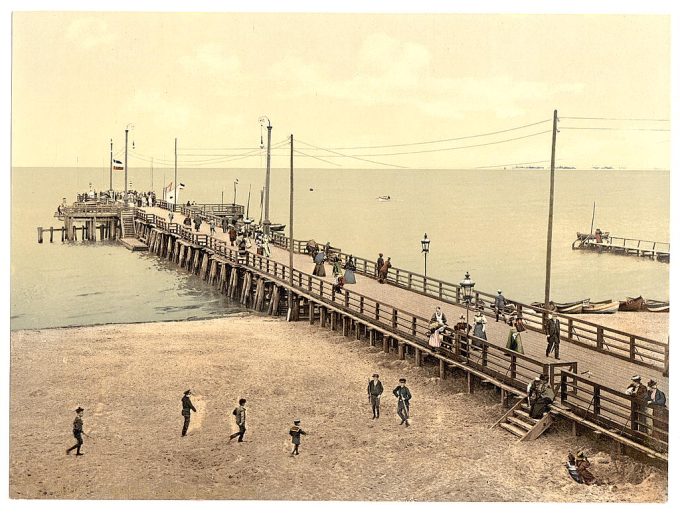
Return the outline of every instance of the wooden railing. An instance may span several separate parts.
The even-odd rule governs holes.
[[[578,375],[577,362],[565,362],[551,363],[510,350],[501,343],[487,341],[461,331],[445,329],[441,351],[437,354],[428,346],[429,320],[376,299],[345,289],[338,293],[331,283],[260,255],[248,252],[244,259],[239,257],[237,250],[226,241],[204,234],[198,234],[178,223],[169,223],[152,214],[137,212],[136,217],[141,220],[162,227],[191,243],[206,247],[218,255],[276,279],[287,286],[292,273],[292,287],[315,301],[350,315],[399,339],[401,343],[417,350],[454,361],[508,386],[524,391],[531,380],[541,373],[548,375],[550,382],[559,392],[557,402],[600,426],[617,430],[620,435],[662,452],[667,452],[668,444],[667,418],[668,410],[664,409],[661,417],[651,415],[645,408],[639,410],[628,395]]]
[[[199,215],[202,220],[209,222],[214,219],[218,226],[224,216],[230,219],[237,218],[244,214],[244,206],[236,204],[196,204],[188,206],[181,204],[175,204],[162,200],[157,200],[156,206],[168,210],[181,213],[192,217]]]
[[[550,311],[551,315],[560,320],[561,341],[571,343],[660,371],[668,376],[668,344],[666,343],[563,314]],[[461,285],[451,283],[398,268],[392,266],[388,273],[386,282],[446,303],[464,306]],[[505,300],[514,305],[523,317],[528,329],[545,334],[544,319],[548,312],[544,309],[510,299]],[[373,278],[377,277],[377,262],[353,255],[356,262],[356,273]],[[471,308],[493,309],[495,295],[474,289],[474,298],[471,304]],[[272,240],[274,244],[283,248],[289,248],[289,238],[276,233]],[[294,252],[306,253],[306,241],[294,240]],[[345,260],[349,254],[341,252],[340,257]]]
[[[635,401],[631,396],[568,371],[562,371],[561,376],[560,399],[561,404],[570,408],[575,414],[642,444],[664,452],[668,452],[668,409],[664,407],[658,408],[655,412],[647,408],[646,401],[641,404]]]
[[[550,311],[553,316],[560,320],[561,341],[576,345],[660,371],[667,377],[669,372],[668,344],[657,340],[601,325],[567,315]],[[385,282],[452,305],[464,306],[461,286],[399,268],[391,267]],[[545,333],[544,324],[548,311],[511,299],[507,299],[522,315],[529,330]],[[353,256],[356,263],[356,273],[373,278],[377,277],[377,262],[357,256]],[[493,309],[495,295],[474,289],[471,308]],[[176,205],[176,210],[191,216],[199,215],[205,221],[221,219],[209,214],[202,214],[196,208]],[[272,244],[287,249],[289,248],[289,238],[279,233],[272,233]],[[292,240],[295,253],[307,254],[306,240]],[[340,251],[337,254],[344,262],[350,254]],[[158,205],[165,208],[160,204],[169,205],[165,202],[159,200]]]

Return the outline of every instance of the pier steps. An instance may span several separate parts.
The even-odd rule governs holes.
[[[121,216],[122,238],[135,238],[134,217],[133,210],[121,212]]]
[[[493,426],[499,426],[509,432],[518,437],[519,441],[531,441],[537,438],[550,427],[554,419],[550,413],[545,413],[543,417],[539,419],[533,419],[530,415],[526,396],[522,398],[496,422]]]

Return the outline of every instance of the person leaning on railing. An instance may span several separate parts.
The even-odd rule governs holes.
[[[647,393],[646,391],[647,406],[652,412],[652,437],[667,442],[668,438],[668,410],[666,407],[666,397],[664,393],[658,389],[656,381],[650,379],[647,384]]]

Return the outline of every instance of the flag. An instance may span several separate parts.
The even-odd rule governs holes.
[[[123,164],[121,161],[114,159],[113,160],[113,170],[124,170]]]
[[[185,188],[185,184],[181,183],[178,184],[178,189],[182,189]]]

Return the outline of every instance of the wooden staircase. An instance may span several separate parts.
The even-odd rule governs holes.
[[[553,422],[553,416],[548,412],[540,419],[534,419],[530,417],[526,396],[521,399],[495,423],[492,427],[499,426],[518,437],[520,441],[530,441],[539,437]]]
[[[122,238],[131,238],[135,237],[134,222],[134,216],[132,211],[122,211],[121,216]]]

